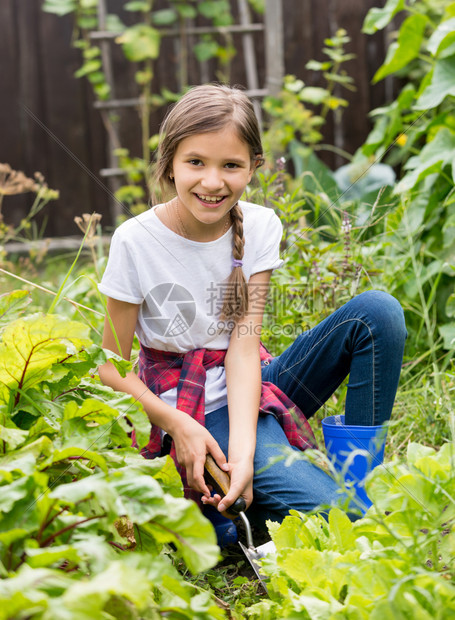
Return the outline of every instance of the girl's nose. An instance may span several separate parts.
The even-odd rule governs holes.
[[[221,171],[215,168],[207,168],[204,172],[203,178],[201,180],[201,184],[206,190],[211,191],[216,191],[222,188],[224,184],[222,177]]]

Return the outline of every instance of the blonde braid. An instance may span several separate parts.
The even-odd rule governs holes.
[[[241,266],[233,267],[227,282],[227,289],[224,297],[221,315],[221,319],[227,321],[238,321],[244,317],[248,309],[248,286]],[[244,253],[244,248],[243,213],[237,203],[230,212],[233,223],[233,258],[237,260],[242,260]]]

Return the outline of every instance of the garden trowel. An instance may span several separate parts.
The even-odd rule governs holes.
[[[246,504],[243,497],[239,497],[229,508],[223,515],[231,519],[240,518],[244,524],[246,536],[246,546],[239,541],[240,546],[267,593],[266,578],[261,572],[261,567],[259,561],[268,554],[275,552],[276,548],[272,540],[257,547],[254,546],[251,527],[248,519],[245,514]],[[207,455],[205,465],[205,478],[207,483],[212,486],[215,491],[223,496],[228,493],[230,486],[230,479],[227,473],[220,469],[211,455]]]

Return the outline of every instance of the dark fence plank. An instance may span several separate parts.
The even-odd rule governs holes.
[[[100,165],[104,159],[96,162],[92,158],[96,154],[92,149],[92,144],[97,142],[90,134],[89,128],[95,129],[89,120],[90,93],[86,81],[74,79],[74,73],[79,66],[79,54],[71,48],[72,19],[56,20],[54,16],[44,13],[40,23],[40,51],[42,62],[42,78],[41,91],[44,104],[44,116],[43,121],[48,129],[58,140],[47,134],[48,155],[51,165],[49,176],[61,191],[61,197],[54,216],[50,222],[50,235],[60,235],[78,230],[72,221],[75,215],[96,209],[107,214],[105,206],[98,203],[91,209],[91,188],[96,182],[79,163],[80,162],[97,176],[98,170],[93,168],[96,164]],[[98,137],[102,137],[104,144],[104,136],[98,132]]]
[[[1,30],[0,43],[1,73],[0,71],[1,107],[2,131],[0,140],[3,152],[8,153],[14,161],[23,161],[23,150],[21,142],[13,138],[11,132],[7,131],[7,127],[19,127],[20,121],[19,109],[17,104],[20,98],[20,85],[18,80],[19,66],[19,43],[17,39],[17,28],[15,28],[15,13],[14,8],[15,0],[4,0],[0,5],[0,26]]]
[[[35,5],[31,6],[29,11],[24,10],[23,1],[8,0],[0,5],[0,56],[3,60],[2,65],[2,100],[1,117],[2,121],[0,161],[11,164],[15,168],[20,169],[30,176],[43,165],[42,172],[46,174],[46,162],[35,161],[35,144],[39,143],[42,154],[44,146],[41,136],[27,114],[24,106],[33,107],[41,113],[40,104],[40,85],[37,33],[33,26],[36,22]],[[6,197],[3,202],[3,210],[6,222],[17,224],[25,215],[33,200],[28,194],[14,197]]]

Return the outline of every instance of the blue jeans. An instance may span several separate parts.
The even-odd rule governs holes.
[[[263,363],[262,380],[274,383],[296,403],[308,419],[320,408],[349,374],[345,408],[346,424],[367,426],[383,424],[390,418],[400,375],[406,332],[402,308],[395,298],[381,291],[368,291],[355,297],[315,327],[299,336],[288,349],[268,363]],[[256,473],[269,464],[271,458],[282,455],[282,446],[290,446],[282,428],[271,414],[258,419],[257,442],[254,464],[255,474],[253,482],[254,500],[248,512],[249,518],[259,526],[264,526],[267,519],[281,521],[292,508],[305,512],[321,508],[345,504],[346,497],[333,479],[322,470],[306,460],[300,460],[287,467],[282,461],[267,468],[262,472]],[[206,415],[206,427],[218,442],[226,457],[228,452],[229,426],[227,406]]]

